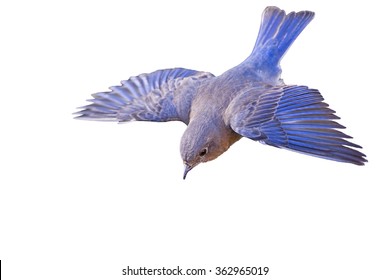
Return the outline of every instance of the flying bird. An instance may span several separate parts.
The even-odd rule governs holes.
[[[361,165],[367,161],[364,154],[357,150],[362,147],[347,140],[351,137],[339,130],[346,128],[335,121],[339,119],[324,101],[319,91],[302,85],[286,85],[281,78],[280,61],[293,42],[314,17],[314,12],[308,11],[292,12],[288,14],[276,7],[267,7],[263,13],[259,33],[252,52],[246,60],[217,77],[208,72],[179,68],[159,70],[151,73],[132,77],[121,82],[120,86],[112,86],[109,91],[92,94],[93,98],[88,105],[78,108],[76,119],[125,122],[132,121],[153,121],[157,122],[176,121],[184,122],[187,126],[180,143],[180,150],[185,169],[183,180],[189,171],[199,164],[215,159],[227,150],[234,143],[244,137],[269,145],[331,160]]]

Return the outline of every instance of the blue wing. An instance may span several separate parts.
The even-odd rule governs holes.
[[[110,91],[96,93],[92,95],[94,99],[86,100],[92,103],[79,108],[77,119],[95,120],[104,121],[117,121],[121,122],[137,120],[148,121],[161,121],[182,120],[173,101],[173,99],[178,90],[184,94],[188,90],[189,84],[187,79],[197,80],[212,77],[213,75],[209,73],[181,68],[175,68],[155,71],[149,74],[142,74],[138,76],[129,78],[128,80],[122,81],[120,86],[114,86],[110,87]]]
[[[267,89],[252,88],[237,96],[230,104],[225,114],[225,118],[235,132],[243,136],[275,147],[284,148],[311,155],[328,159],[362,165],[367,161],[364,154],[355,149],[361,147],[347,140],[350,137],[339,130],[345,128],[334,120],[339,119],[323,100],[320,91],[303,86],[285,86]]]

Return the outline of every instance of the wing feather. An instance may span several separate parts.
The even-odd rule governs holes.
[[[225,113],[225,118],[234,131],[245,137],[276,147],[288,149],[307,154],[328,159],[362,165],[367,161],[364,154],[357,150],[362,147],[347,140],[351,138],[340,130],[346,128],[334,120],[339,119],[323,100],[320,91],[303,86],[283,86],[270,89],[264,89],[260,87],[247,90],[234,98]]]
[[[122,81],[120,86],[111,86],[109,92],[101,92],[92,94],[93,99],[86,100],[91,103],[78,109],[82,109],[75,113],[77,119],[117,121],[122,122],[135,120],[154,121],[159,121],[182,120],[173,101],[175,95],[183,80],[188,79],[198,80],[213,77],[210,73],[180,68],[170,69],[160,70],[147,74],[131,77],[127,80]],[[181,93],[186,90],[181,89]]]

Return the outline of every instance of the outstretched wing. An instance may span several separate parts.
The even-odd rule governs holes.
[[[138,76],[129,78],[128,80],[122,81],[120,86],[114,86],[110,87],[110,91],[91,94],[95,98],[87,100],[92,103],[79,108],[76,118],[80,119],[106,121],[117,121],[121,122],[137,120],[148,121],[162,121],[182,120],[173,101],[175,95],[179,88],[181,93],[185,94],[186,90],[190,90],[191,85],[191,81],[213,77],[212,73],[203,72],[181,68],[175,68],[173,69],[160,70],[147,74],[142,74]]]
[[[365,155],[353,148],[361,148],[360,146],[345,140],[351,137],[338,130],[345,128],[334,120],[339,119],[323,100],[320,91],[303,86],[284,86],[270,89],[252,88],[237,96],[230,104],[225,114],[225,119],[234,131],[243,136],[269,145],[292,150],[315,156],[338,161],[362,165],[366,162]]]

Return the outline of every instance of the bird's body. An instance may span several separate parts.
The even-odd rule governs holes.
[[[162,121],[181,121],[188,125],[182,137],[180,151],[186,168],[184,176],[199,163],[215,159],[243,136],[266,144],[328,159],[362,165],[366,160],[365,155],[354,149],[361,147],[346,140],[349,136],[339,131],[343,127],[333,120],[338,118],[323,100],[321,94],[316,90],[301,86],[286,86],[280,76],[280,61],[289,47],[314,16],[312,12],[306,11],[288,14],[275,7],[268,7],[264,12],[259,34],[253,52],[244,62],[216,77],[210,73],[178,68],[161,70],[148,74],[143,74],[122,82],[121,86],[110,87],[111,91],[93,94],[92,104],[82,107],[78,118],[96,120],[130,121],[135,120]]]

